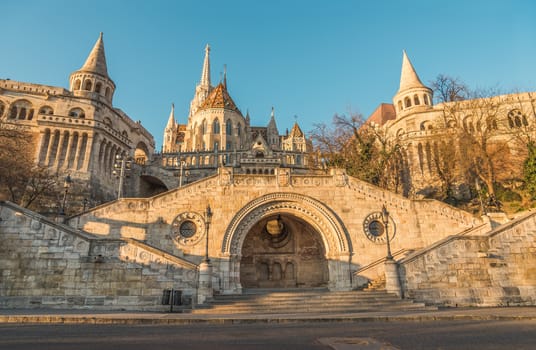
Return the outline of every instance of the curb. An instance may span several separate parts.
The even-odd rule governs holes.
[[[169,325],[192,324],[213,324],[217,325],[228,324],[244,324],[267,323],[279,324],[296,323],[345,322],[420,322],[443,321],[455,321],[462,320],[483,321],[498,320],[496,321],[523,320],[536,320],[536,315],[480,315],[470,314],[466,315],[460,314],[458,315],[421,315],[399,316],[339,316],[279,317],[268,316],[244,317],[216,317],[194,318],[164,318],[167,316],[157,317],[125,317],[71,316],[41,315],[16,315],[0,316],[0,324],[84,324],[107,325]]]

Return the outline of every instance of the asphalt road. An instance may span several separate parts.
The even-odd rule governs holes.
[[[492,350],[501,349],[536,349],[536,321],[433,321],[431,322],[368,322],[346,323],[251,324],[217,325],[173,325],[167,326],[141,325],[56,325],[0,324],[0,349],[19,350],[73,349],[80,350],[129,350],[148,349],[153,350],[176,349],[215,349],[219,350],[236,349],[332,349],[320,342],[322,338],[340,337],[341,338],[370,337],[402,350],[433,349],[449,350],[486,349]],[[366,349],[354,344],[347,349]]]

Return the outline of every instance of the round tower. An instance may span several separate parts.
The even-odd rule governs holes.
[[[103,99],[111,105],[115,88],[115,84],[108,75],[103,39],[103,33],[101,32],[98,39],[84,64],[81,68],[70,75],[70,90],[74,95],[94,99]]]
[[[405,51],[404,50],[399,90],[393,98],[393,103],[395,107],[397,116],[406,114],[411,111],[414,112],[420,110],[432,108],[433,94],[432,90],[424,85],[419,78]]]

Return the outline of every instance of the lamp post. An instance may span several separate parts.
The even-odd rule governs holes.
[[[118,199],[122,198],[123,194],[123,190],[124,176],[128,176],[126,172],[131,170],[131,160],[124,156],[117,154],[115,158],[114,169],[112,173],[115,176],[119,178],[118,193]]]
[[[386,237],[387,250],[387,254],[386,258],[390,260],[394,259],[393,258],[391,253],[390,242],[389,234],[388,230],[389,218],[389,213],[385,205],[384,206],[383,204],[381,213],[382,215],[382,219],[384,226]]]
[[[204,262],[208,263],[210,262],[209,255],[209,229],[211,221],[211,218],[213,214],[209,204],[207,205],[205,213],[205,225],[206,245]]]
[[[386,290],[387,292],[396,294],[398,297],[403,298],[403,293],[400,281],[400,278],[398,268],[398,264],[393,258],[391,251],[389,233],[389,223],[390,215],[384,203],[382,207],[381,215],[385,231],[387,247],[387,254],[385,262],[385,270]]]
[[[64,190],[64,193],[62,202],[60,214],[65,216],[66,202],[69,189],[71,186],[73,181],[72,180],[69,174],[65,177],[65,178],[63,186]]]

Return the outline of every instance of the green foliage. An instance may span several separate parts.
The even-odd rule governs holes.
[[[528,149],[528,154],[527,158],[524,163],[524,179],[526,183],[526,188],[532,199],[536,199],[536,144],[533,142],[531,142],[527,145]]]
[[[495,186],[495,193],[498,200],[502,202],[514,202],[518,201],[518,202],[522,201],[522,196],[518,193],[510,189],[504,187],[499,183],[498,182]]]

